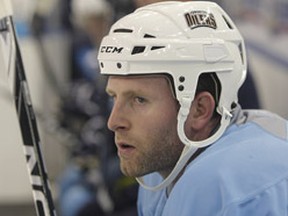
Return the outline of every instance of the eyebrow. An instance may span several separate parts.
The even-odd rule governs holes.
[[[133,90],[127,89],[129,90],[126,90],[122,92],[121,91],[121,95],[126,96],[124,97],[136,95],[137,94],[141,94],[145,95],[145,92],[141,91],[143,90],[137,89],[131,89]],[[106,90],[107,94],[111,96],[115,96],[117,95],[116,92],[108,88],[106,88]]]

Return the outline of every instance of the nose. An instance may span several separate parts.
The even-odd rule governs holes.
[[[126,130],[128,129],[130,124],[128,119],[128,115],[126,111],[125,104],[122,104],[116,100],[113,105],[112,108],[107,124],[108,128],[112,131],[115,132],[121,130]]]

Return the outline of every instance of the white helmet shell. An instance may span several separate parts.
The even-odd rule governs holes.
[[[227,14],[216,3],[206,2],[163,2],[146,6],[139,9],[133,13],[121,19],[113,25],[108,36],[103,39],[98,58],[100,62],[102,74],[112,74],[123,75],[142,74],[165,73],[170,74],[173,78],[177,98],[180,102],[182,96],[194,94],[199,75],[208,72],[216,72],[221,83],[222,90],[219,101],[219,107],[223,106],[230,111],[232,102],[236,102],[238,90],[244,81],[246,74],[246,58],[245,49],[242,37],[234,24]]]
[[[231,105],[237,101],[237,94],[246,77],[246,54],[243,39],[235,25],[227,14],[216,3],[200,1],[183,2],[169,1],[149,5],[138,9],[133,13],[122,18],[111,27],[109,34],[102,41],[98,57],[102,74],[109,75],[125,75],[168,74],[173,78],[176,95],[181,107],[178,116],[178,134],[185,147],[179,160],[173,171],[162,184],[151,189],[159,189],[170,184],[197,149],[211,144],[223,134],[230,122],[231,116]],[[221,90],[217,110],[222,117],[218,131],[206,140],[196,142],[188,139],[184,131],[184,125],[192,102],[194,98],[198,79],[201,73],[215,72],[221,84]]]

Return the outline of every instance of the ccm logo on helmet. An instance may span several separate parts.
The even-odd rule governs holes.
[[[184,15],[187,23],[190,28],[192,29],[200,27],[209,27],[215,29],[217,28],[217,26],[214,15],[205,11],[192,11],[189,13],[185,13]]]
[[[107,46],[101,46],[100,51],[102,53],[121,53],[124,47]]]

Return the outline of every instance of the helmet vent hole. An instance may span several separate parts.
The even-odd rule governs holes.
[[[136,54],[143,53],[145,49],[145,46],[135,46],[133,49],[131,54],[133,55]]]
[[[153,50],[162,49],[166,47],[164,46],[153,46],[152,48],[151,46],[151,51]]]
[[[131,33],[134,31],[132,29],[128,29],[123,28],[119,29],[116,29],[112,32],[117,33]]]
[[[224,15],[223,18],[226,24],[229,29],[233,29],[233,27]]]
[[[179,80],[182,84],[185,80],[185,77],[181,76],[180,75]]]
[[[122,68],[122,64],[121,63],[117,63],[117,68],[120,69]]]
[[[238,47],[240,55],[241,56],[242,64],[244,64],[244,60],[243,51],[243,45],[241,42]]]
[[[178,88],[179,91],[183,91],[184,90],[184,86],[183,85],[179,85]]]
[[[145,34],[144,37],[145,38],[157,38],[154,36],[149,34]]]

